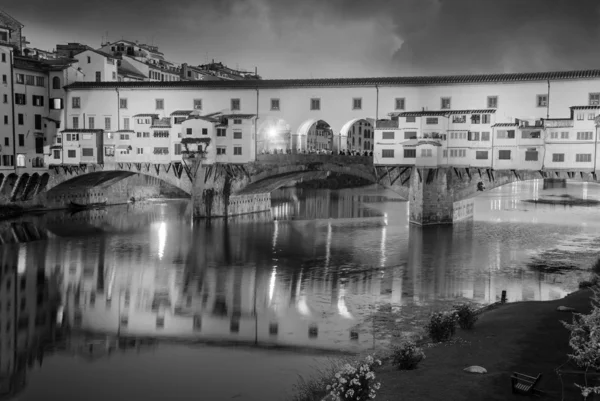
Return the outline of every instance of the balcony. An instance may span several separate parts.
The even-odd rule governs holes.
[[[376,123],[376,128],[389,129],[396,129],[399,127],[398,122],[397,120],[378,120]]]
[[[544,128],[569,128],[574,126],[574,121],[571,119],[555,119],[553,120],[544,120],[544,125],[543,123]]]

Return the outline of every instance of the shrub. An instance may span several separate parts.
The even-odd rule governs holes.
[[[435,312],[431,314],[430,321],[426,326],[426,329],[431,339],[435,342],[441,342],[449,340],[454,335],[457,318],[456,311],[447,311],[445,312]]]
[[[347,357],[342,358],[328,358],[327,363],[319,363],[319,365],[313,367],[314,371],[313,375],[306,377],[299,375],[298,381],[293,387],[294,393],[287,399],[290,401],[321,401],[329,392],[325,390],[326,386],[330,383],[332,377],[348,363],[353,363],[353,359]]]
[[[421,348],[417,346],[415,342],[410,340],[403,343],[392,348],[392,365],[397,367],[400,370],[410,370],[415,369],[420,361],[425,358],[425,354]]]
[[[376,365],[381,365],[381,361],[375,359],[371,356],[367,356],[364,362],[360,363],[355,366],[349,363],[344,366],[340,371],[336,373],[330,385],[327,385],[326,389],[335,401],[346,400],[364,400],[376,397],[376,392],[380,387],[380,383],[375,381],[375,375],[372,369]]]
[[[458,323],[461,329],[465,329],[469,330],[472,329],[479,317],[476,314],[476,309],[472,306],[468,304],[459,304],[454,306],[456,313]]]

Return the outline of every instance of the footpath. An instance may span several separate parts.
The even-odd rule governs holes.
[[[581,392],[572,384],[576,380],[581,384],[583,377],[577,378],[572,375],[563,378],[564,385],[554,370],[566,362],[571,351],[568,344],[570,332],[561,324],[561,320],[572,323],[572,312],[557,311],[558,306],[574,307],[577,312],[590,313],[592,290],[587,289],[575,292],[560,300],[541,302],[522,302],[507,304],[483,313],[471,331],[458,329],[451,343],[424,347],[426,357],[414,371],[399,371],[388,364],[379,369],[377,376],[382,385],[377,398],[383,401],[414,400],[442,401],[483,400],[526,400],[532,397],[511,394],[510,375],[515,371],[532,376],[543,375],[537,388],[548,393],[537,400],[582,400]],[[464,373],[463,368],[473,365],[483,366],[488,374]]]

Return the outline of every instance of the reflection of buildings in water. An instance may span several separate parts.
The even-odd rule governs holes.
[[[28,369],[32,368],[36,359],[41,363],[43,356],[43,348],[45,341],[52,337],[58,299],[57,275],[46,275],[45,258],[46,242],[39,241],[22,244],[3,245],[0,249],[0,327],[2,334],[0,338],[0,396],[12,396],[24,389]]]
[[[382,214],[372,209],[366,208],[363,204],[369,197],[342,190],[321,190],[318,192],[296,188],[284,188],[274,191],[271,195],[273,217],[278,220],[292,219],[298,217],[309,220],[333,218],[356,218],[380,216]]]

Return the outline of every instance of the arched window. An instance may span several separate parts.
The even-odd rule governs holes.
[[[25,155],[21,154],[18,154],[17,157],[17,167],[26,167],[26,162]]]
[[[60,78],[57,76],[56,75],[53,79],[53,89],[61,89],[61,85]]]

